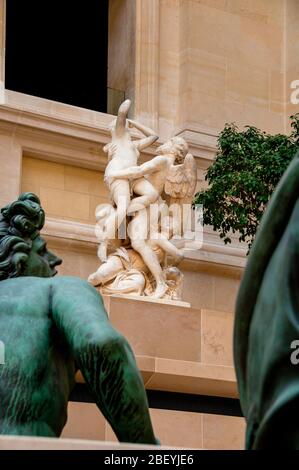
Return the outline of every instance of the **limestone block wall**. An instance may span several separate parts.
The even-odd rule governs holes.
[[[244,448],[244,434],[245,428],[243,419],[237,417],[166,410],[151,409],[150,413],[152,421],[156,434],[164,445],[176,447],[183,447],[212,450],[239,450]],[[116,441],[115,434],[95,405],[86,403],[70,402],[68,409],[68,422],[64,429],[61,437],[66,438],[83,439],[101,441]]]
[[[285,7],[285,36],[286,44],[285,65],[286,69],[285,80],[285,86],[286,118],[286,127],[289,131],[290,129],[288,117],[293,114],[299,112],[299,104],[295,104],[291,102],[290,96],[294,89],[291,89],[291,83],[296,80],[299,80],[299,32],[298,25],[299,21],[298,2],[295,0],[287,0]],[[299,95],[297,92],[297,99]],[[298,85],[296,87],[298,90]]]
[[[284,0],[258,0],[249,2],[245,0],[160,0],[160,68],[159,93],[160,125],[165,133],[170,132],[172,128],[195,128],[200,132],[218,130],[222,128],[226,122],[237,122],[240,126],[251,124],[272,132],[281,132],[284,124],[284,92],[283,88],[285,43],[284,42]]]
[[[43,202],[44,209],[48,217],[55,217],[61,219],[77,221],[83,223],[95,224],[95,210],[98,204],[110,202],[109,193],[106,186],[103,181],[103,172],[76,167],[25,156],[22,160],[22,191],[28,191],[35,192]]]
[[[104,299],[111,322],[129,341],[133,349],[147,389],[172,392],[236,398],[237,391],[232,356],[232,335],[233,313],[190,308],[179,304],[175,305],[165,301],[154,302],[126,297],[116,296]],[[155,432],[163,444],[179,447],[192,447],[202,449],[242,449],[244,445],[245,421],[240,417],[208,412],[194,412],[181,409],[152,409],[150,411]],[[94,404],[71,402],[68,411],[69,415],[68,422],[63,432],[63,437],[67,437],[116,441],[116,436]],[[181,398],[177,400],[179,408]],[[82,376],[77,379],[82,382]]]

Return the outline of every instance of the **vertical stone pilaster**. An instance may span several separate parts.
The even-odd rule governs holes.
[[[159,71],[159,0],[136,0],[136,51],[135,74],[135,118],[148,125],[156,131],[158,131],[158,93]]]

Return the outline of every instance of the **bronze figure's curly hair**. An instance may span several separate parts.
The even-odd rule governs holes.
[[[40,204],[39,198],[34,193],[22,193],[17,200],[1,209],[0,220],[0,280],[20,276],[32,246],[32,241],[39,233],[45,222],[45,214]]]

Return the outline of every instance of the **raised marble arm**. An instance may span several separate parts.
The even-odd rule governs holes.
[[[131,105],[131,101],[128,99],[121,104],[119,108],[115,126],[115,131],[118,136],[122,135],[125,131],[126,125],[127,115]]]
[[[128,121],[130,125],[143,133],[146,137],[146,138],[135,141],[134,140],[134,144],[138,150],[142,150],[148,147],[158,140],[158,135],[151,129],[133,120],[129,119]]]

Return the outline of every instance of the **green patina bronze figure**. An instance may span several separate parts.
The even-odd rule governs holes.
[[[75,371],[80,369],[97,405],[112,427],[120,441],[156,444],[150,419],[144,386],[129,344],[110,324],[100,296],[94,288],[80,278],[59,276],[55,278],[55,267],[62,261],[49,251],[39,233],[44,224],[44,213],[37,196],[31,193],[23,193],[18,199],[1,210],[0,225],[0,339],[5,347],[5,363],[0,365],[0,434],[32,435],[37,436],[59,436],[67,420],[67,403],[75,382]]]
[[[234,336],[234,356],[242,409],[247,422],[246,441],[246,449],[299,449],[299,423],[298,419],[299,401],[299,364],[292,359],[294,342],[299,339],[299,155],[298,153],[284,175],[271,199],[260,226],[249,256],[248,262],[239,291],[237,302]]]

